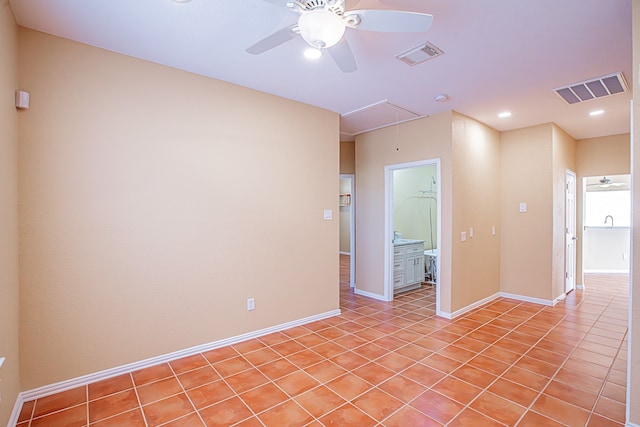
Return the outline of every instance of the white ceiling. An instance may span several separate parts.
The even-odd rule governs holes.
[[[347,115],[343,120],[343,139],[352,139],[351,134],[379,125],[378,121],[395,122],[398,111],[425,116],[452,109],[481,121],[500,131],[553,122],[578,139],[629,132],[629,92],[568,106],[551,91],[557,87],[620,71],[631,85],[632,50],[631,45],[631,0],[347,0],[346,9],[390,9],[429,13],[434,16],[433,25],[427,33],[376,33],[347,29],[346,36],[355,56],[359,71],[343,74],[327,54],[314,62],[303,58],[304,41],[299,37],[258,56],[247,54],[245,49],[262,38],[296,21],[297,15],[282,6],[259,0],[195,0],[182,4],[169,0],[9,0],[20,25],[128,55],[263,91]],[[428,40],[446,53],[442,56],[411,67],[397,60],[395,56]],[[433,98],[440,93],[448,94],[449,102],[438,103]],[[505,109],[512,112],[511,118],[501,119],[496,115]],[[602,116],[590,117],[587,113],[596,109],[606,110]],[[375,104],[369,116],[363,108]]]

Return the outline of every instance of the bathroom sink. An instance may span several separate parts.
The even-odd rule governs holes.
[[[408,239],[403,239],[396,239],[393,241],[394,245],[400,245],[418,243],[424,243],[424,240]]]

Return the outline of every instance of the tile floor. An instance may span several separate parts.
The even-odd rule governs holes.
[[[434,317],[435,293],[431,285],[399,296],[391,304],[353,295],[343,274],[341,281],[342,315],[138,371],[23,404],[18,427],[129,426],[359,426],[564,426],[623,426],[625,414],[628,282],[627,275],[587,276],[587,291],[575,291],[554,308],[501,298],[452,321]],[[348,276],[348,266],[344,265],[340,270]]]

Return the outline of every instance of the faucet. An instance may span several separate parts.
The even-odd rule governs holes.
[[[613,217],[611,215],[607,215],[605,218],[605,226],[608,222],[608,219],[611,218],[611,227],[613,227]]]

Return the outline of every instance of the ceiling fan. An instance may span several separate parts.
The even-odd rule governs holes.
[[[340,69],[344,72],[352,72],[357,70],[356,62],[350,47],[344,35],[347,28],[367,31],[386,32],[426,32],[430,27],[434,16],[429,14],[405,11],[383,10],[345,10],[345,0],[264,0],[270,3],[286,6],[289,10],[299,14],[297,22],[282,29],[268,36],[246,49],[248,53],[257,55],[276,47],[300,35],[312,47],[319,51],[326,50]]]
[[[598,181],[597,183],[587,184],[587,187],[592,186],[598,186],[602,188],[607,188],[612,186],[615,187],[623,186],[624,184],[625,183],[614,182],[609,178],[605,176],[603,176],[603,178],[599,180]]]

